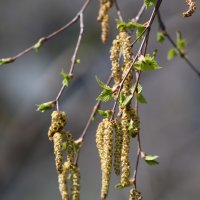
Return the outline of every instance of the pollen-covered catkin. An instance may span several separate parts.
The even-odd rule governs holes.
[[[122,124],[123,140],[122,144],[121,161],[121,168],[122,166],[121,173],[121,181],[120,181],[122,186],[125,187],[130,185],[129,176],[130,178],[130,162],[129,158],[130,146],[130,136],[128,128],[129,130],[130,117],[129,113],[125,108],[122,113],[121,124]]]
[[[112,76],[115,84],[114,87],[115,87],[119,84],[121,80],[120,69],[120,62],[119,64],[120,57],[119,59],[120,51],[120,39],[118,34],[116,38],[116,39],[113,40],[111,49],[110,50],[110,57],[112,68]]]
[[[113,140],[113,131],[114,127],[112,123],[107,119],[105,119],[104,122],[104,128],[105,126],[104,133],[104,141],[103,154],[102,171],[102,181],[101,198],[103,200],[104,198],[105,200],[109,190],[109,186],[111,174],[112,166],[112,158]]]
[[[73,148],[74,144],[74,140],[72,134],[68,131],[64,131],[64,130],[62,131],[63,139],[66,143],[66,149],[67,157],[67,161],[71,162],[70,163],[71,165],[74,161],[75,154],[74,150],[74,146]]]
[[[102,31],[101,32],[101,39],[104,44],[107,41],[109,32],[109,17],[108,12],[110,8],[111,8],[113,3],[112,0],[101,0],[100,2],[100,6],[99,13],[97,19],[97,20],[101,22],[101,27]]]
[[[63,165],[62,167],[63,163],[62,150],[62,134],[58,132],[53,135],[54,148],[55,160],[56,168],[58,173],[62,173]]]
[[[67,186],[67,180],[66,182],[67,175],[67,171],[68,171],[70,166],[69,162],[65,162],[63,165],[63,169],[62,173],[58,175],[58,180],[60,193],[62,198],[62,200],[69,200],[69,196]]]
[[[122,146],[123,136],[121,123],[120,121],[116,119],[115,122],[115,138],[114,155],[114,170],[116,175],[120,175],[121,169],[121,154]]]
[[[72,183],[71,194],[72,200],[79,200],[80,198],[80,171],[78,167],[74,165],[72,166],[71,167],[71,177]]]
[[[121,30],[119,34],[121,46],[121,51],[123,56],[124,62],[123,68],[122,79],[123,79],[131,66],[133,62],[133,57],[131,45],[131,38],[125,30],[122,31]],[[132,78],[133,74],[133,69],[131,69],[123,84],[123,86],[122,90],[126,96],[130,95],[130,91]]]
[[[130,111],[131,119],[133,123],[132,125],[132,129],[130,131],[131,136],[134,137],[139,134],[140,130],[140,120],[138,115],[135,110],[136,109],[131,109]]]
[[[129,196],[129,200],[142,200],[142,197],[140,192],[135,189],[131,189],[130,192]]]
[[[48,134],[49,140],[53,141],[51,140],[53,140],[53,135],[57,132],[61,132],[61,131],[66,124],[67,122],[67,114],[66,116],[65,112],[58,111],[54,111],[51,115],[52,116],[51,125],[49,129]]]
[[[114,126],[112,122],[111,122],[106,118],[100,123],[97,129],[96,136],[96,141],[97,149],[98,149],[101,162],[102,178],[101,198],[102,199],[106,199],[107,194],[108,194],[110,179],[111,175],[112,163],[112,157],[113,139],[113,132]]]
[[[189,7],[187,11],[185,12],[183,12],[183,16],[185,17],[189,17],[193,15],[192,14],[195,12],[196,8],[196,3],[192,0],[186,0],[186,3]]]

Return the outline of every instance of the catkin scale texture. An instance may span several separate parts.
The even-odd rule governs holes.
[[[113,133],[114,125],[106,118],[100,123],[97,129],[96,138],[97,149],[98,149],[101,162],[102,178],[101,198],[102,199],[106,199],[107,194],[108,194],[110,179],[111,175],[112,163],[112,158],[113,140]]]
[[[71,182],[72,180],[71,194],[72,200],[79,200],[80,198],[80,171],[78,167],[73,165],[72,167],[71,165]]]
[[[121,160],[121,179],[120,181],[122,186],[125,187],[129,185],[130,185],[130,180],[129,182],[130,174],[130,162],[129,158],[130,146],[130,135],[128,129],[130,120],[130,116],[127,110],[123,110],[121,121],[122,127],[123,139],[122,143]]]
[[[189,17],[193,15],[192,14],[195,12],[196,8],[196,3],[192,0],[186,0],[186,3],[189,7],[187,11],[185,12],[183,12],[183,16],[185,17]]]
[[[135,189],[131,189],[130,192],[129,196],[129,200],[142,200],[142,197],[140,192]]]
[[[62,134],[57,132],[57,134],[56,132],[53,136],[54,148],[55,160],[56,168],[58,172],[58,173],[62,173],[62,167],[63,169],[62,164],[63,164],[62,149]]]
[[[61,132],[61,131],[66,124],[67,122],[67,114],[66,116],[65,112],[58,111],[54,111],[51,116],[52,116],[51,125],[49,129],[48,134],[49,140],[53,141],[51,140],[53,140],[53,135],[57,132]]]

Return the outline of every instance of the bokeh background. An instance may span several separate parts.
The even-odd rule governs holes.
[[[36,112],[36,104],[54,99],[60,89],[62,80],[60,73],[62,68],[69,69],[70,61],[77,38],[79,29],[78,22],[69,29],[45,44],[39,53],[32,52],[23,57],[12,64],[0,67],[0,200],[50,200],[61,199],[58,190],[52,143],[48,140],[47,133],[50,122],[50,111],[44,113]],[[145,200],[199,200],[200,188],[200,121],[199,117],[200,109],[200,79],[188,66],[184,61],[178,58],[167,62],[166,55],[170,45],[167,40],[163,45],[156,42],[156,33],[158,29],[157,20],[155,20],[150,37],[149,52],[158,49],[158,62],[163,69],[142,74],[141,81],[148,104],[140,106],[142,148],[146,153],[159,155],[159,165],[151,167],[146,165],[143,161],[140,162],[138,178],[138,186],[142,193]],[[99,76],[104,82],[110,74],[109,48],[116,33],[115,25],[116,13],[114,8],[111,12],[111,33],[108,44],[102,45],[100,41],[100,26],[96,21],[99,3],[93,0],[84,15],[85,25],[85,32],[78,55],[82,63],[76,67],[74,80],[61,98],[61,109],[67,112],[69,119],[68,127],[76,139],[80,135],[86,123],[100,89],[95,80],[95,75]],[[85,1],[81,0],[14,0],[0,0],[0,57],[12,56],[36,42],[38,38],[54,31],[72,19]],[[200,28],[200,3],[197,2],[198,9],[192,17],[186,19],[182,17],[182,12],[187,9],[184,1],[163,1],[160,12],[168,30],[175,40],[176,30],[180,30],[187,41],[187,50],[189,58],[199,70]],[[92,199],[100,199],[101,173],[95,143],[95,130],[101,117],[97,117],[96,121],[91,125],[81,152],[80,166],[82,175],[81,186],[81,199],[85,200]],[[141,0],[118,1],[124,20],[134,18],[142,4]],[[119,180],[113,175],[108,200],[115,200],[128,199],[128,190],[116,190],[114,186]],[[144,14],[140,21],[142,23],[147,21],[151,10]],[[131,157],[135,156],[136,150],[134,141]]]

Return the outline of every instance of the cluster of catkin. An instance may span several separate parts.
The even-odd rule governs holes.
[[[192,0],[186,0],[186,4],[187,4],[189,8],[188,9],[186,12],[183,12],[183,16],[185,17],[189,17],[193,15],[192,14],[195,12],[196,8],[196,3]]]
[[[100,23],[101,21],[101,39],[103,43],[107,43],[106,42],[108,38],[109,32],[109,16],[108,12],[110,8],[111,8],[113,4],[113,0],[100,0],[100,4],[99,13],[97,19]]]
[[[131,101],[127,105],[119,105],[119,111],[117,119],[112,120],[108,118],[103,119],[103,120],[99,125],[96,132],[96,143],[99,154],[101,165],[102,176],[102,180],[101,199],[105,199],[108,193],[109,187],[110,178],[112,169],[112,159],[113,161],[114,171],[116,175],[120,175],[120,187],[127,187],[133,185],[134,181],[130,176],[131,174],[131,167],[129,158],[130,148],[130,144],[131,138],[136,136],[139,132],[140,128],[140,123],[139,118],[134,108],[131,107]],[[128,34],[126,30],[121,30],[117,36],[114,40],[110,51],[111,55],[110,56],[112,67],[112,75],[114,82],[113,91],[113,95],[115,99],[118,88],[119,90],[119,85],[123,79],[125,77],[121,91],[125,97],[131,95],[131,88],[133,80],[133,69],[129,70],[132,64],[133,60],[133,56],[131,46],[131,38]],[[137,194],[136,190],[130,190],[130,200],[140,199]],[[120,56],[122,56],[124,61],[120,64]]]
[[[80,173],[79,169],[74,163],[75,152],[74,151],[74,140],[71,133],[70,132],[63,129],[67,122],[67,117],[65,113],[65,112],[58,111],[54,111],[51,116],[52,116],[51,125],[48,132],[48,136],[50,141],[53,141],[54,145],[55,162],[58,175],[58,180],[60,193],[62,198],[62,200],[79,200],[80,198]],[[67,177],[70,173],[71,189],[71,194],[69,194],[68,189]],[[67,145],[66,146],[66,151],[65,149],[67,156],[65,163],[64,161],[64,155],[63,144]]]

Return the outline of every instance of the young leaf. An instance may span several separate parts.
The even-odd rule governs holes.
[[[158,162],[157,159],[158,158],[160,157],[156,155],[150,155],[146,154],[144,157],[145,162],[149,165],[156,165],[160,163]]]
[[[37,54],[42,46],[42,42],[39,40],[34,46],[33,48],[36,52]]]
[[[173,48],[171,48],[168,52],[167,59],[170,60],[171,60],[178,55],[176,50]]]
[[[144,0],[144,2],[146,6],[146,8],[148,8],[152,6],[156,3],[156,0]]]
[[[97,98],[96,100],[106,102],[111,100],[112,96],[112,90],[108,90],[104,89]]]
[[[139,103],[143,104],[147,104],[147,101],[144,96],[140,93],[137,94],[137,99]]]
[[[64,72],[64,69],[63,71],[62,69],[61,74],[63,77],[63,82],[62,83],[63,85],[68,87],[69,84],[72,78],[73,77],[68,74]]]
[[[81,63],[80,59],[76,59],[76,62],[74,63],[79,64]]]
[[[177,40],[176,41],[178,49],[183,53],[185,52],[186,44],[186,43],[185,39],[182,39],[181,34],[180,32],[177,32]]]
[[[35,106],[39,107],[37,109],[37,111],[45,112],[45,111],[50,109],[54,107],[56,103],[55,101],[50,101],[48,102],[43,103]]]
[[[165,36],[163,32],[158,32],[157,35],[157,41],[161,43],[163,43],[165,40]]]
[[[96,80],[99,86],[104,89],[107,90],[113,91],[112,90],[112,89],[101,81],[96,75]]]
[[[98,112],[102,117],[109,118],[111,116],[112,112],[111,110],[105,110],[107,111],[101,110],[99,108]]]
[[[138,26],[137,30],[136,31],[136,36],[139,37],[140,37],[142,33],[145,29],[146,27],[142,25],[143,26]],[[144,37],[139,38],[142,39]]]
[[[3,58],[1,59],[0,60],[0,65],[8,64],[14,62],[16,60],[12,58]]]
[[[145,57],[142,54],[139,58],[138,61],[135,62],[134,67],[138,70],[145,71],[147,72],[153,70],[159,69],[161,68],[157,63],[154,57],[152,57],[147,54]]]

